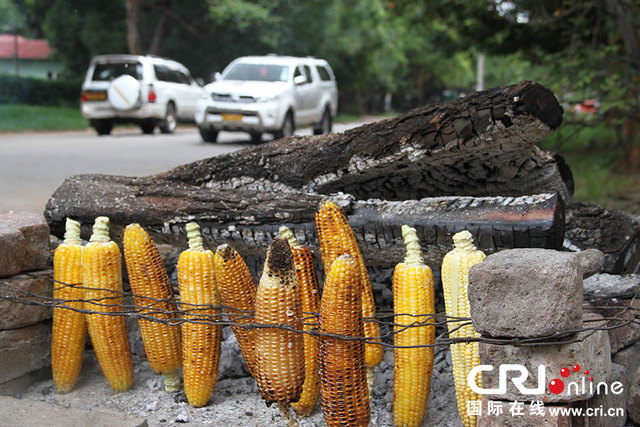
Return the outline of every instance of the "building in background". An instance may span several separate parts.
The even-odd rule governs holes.
[[[38,39],[28,39],[22,36],[14,34],[0,34],[0,75],[18,75],[24,77],[31,77],[45,79],[55,79],[62,68],[62,64],[53,59],[54,49],[50,47],[46,40]]]

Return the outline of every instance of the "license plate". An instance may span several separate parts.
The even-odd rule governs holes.
[[[225,121],[242,121],[242,115],[238,114],[222,114],[222,120]]]
[[[85,95],[87,100],[92,101],[102,101],[106,99],[106,93],[104,92],[86,92]]]

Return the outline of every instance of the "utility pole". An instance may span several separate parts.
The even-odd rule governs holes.
[[[478,53],[477,66],[477,72],[476,91],[484,90],[484,86],[485,64],[485,54],[481,52]]]

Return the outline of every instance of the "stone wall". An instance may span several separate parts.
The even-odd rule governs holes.
[[[638,319],[640,288],[640,275],[614,276],[596,273],[604,264],[604,256],[597,249],[574,253],[538,249],[512,249],[491,255],[470,270],[469,293],[472,320],[475,328],[488,341],[479,343],[482,368],[482,399],[469,409],[481,413],[477,425],[542,426],[624,426],[628,419],[640,423],[640,406],[640,326]]]
[[[42,215],[29,212],[12,212],[0,215],[0,297],[0,336],[0,394],[6,395],[15,394],[32,383],[35,372],[50,365],[50,349],[52,308],[41,305],[31,305],[12,301],[11,297],[23,300],[36,299],[42,302],[42,297],[50,297],[52,292],[52,277],[49,227]]]

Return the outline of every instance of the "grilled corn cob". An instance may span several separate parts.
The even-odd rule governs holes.
[[[276,327],[267,327],[256,329],[257,383],[262,396],[268,404],[275,402],[283,408],[290,403],[299,399],[305,376],[304,347],[302,334],[298,331],[302,330],[302,308],[300,292],[296,277],[291,251],[286,240],[276,237],[269,247],[263,272],[258,287],[255,306],[255,324],[260,325],[281,325],[294,330],[287,330]]]
[[[182,324],[183,365],[184,388],[189,403],[196,408],[206,405],[214,389],[217,379],[221,348],[221,326],[208,323],[197,322],[214,322],[220,314],[220,310],[210,306],[220,306],[220,300],[215,279],[213,263],[213,253],[209,250],[205,250],[202,244],[202,238],[197,223],[190,223],[186,225],[189,241],[189,248],[180,254],[177,267],[180,296],[186,322]]]
[[[320,335],[319,340],[319,371],[321,383],[321,398],[325,421],[328,426],[368,426],[370,419],[370,408],[365,361],[365,350],[363,340],[347,340],[337,337]],[[349,337],[360,338],[364,337],[364,331],[361,302],[362,297],[360,273],[357,264],[348,253],[337,258],[328,271],[324,286],[320,309],[319,332],[326,334],[336,334]]]
[[[448,316],[457,317],[470,317],[468,293],[469,272],[470,267],[484,260],[485,254],[474,247],[470,232],[465,230],[453,235],[454,249],[444,256],[441,270],[446,312]],[[476,425],[476,416],[469,416],[467,410],[465,402],[479,400],[482,398],[474,392],[467,386],[467,376],[470,370],[480,363],[478,342],[451,344],[452,365],[457,398],[458,410],[464,426],[467,427]],[[471,337],[480,337],[473,328],[472,324],[463,325],[462,321],[449,321],[448,326],[450,338]],[[481,378],[479,373],[475,383],[481,386]]]
[[[312,313],[319,313],[320,303],[320,296],[313,257],[309,248],[300,244],[290,229],[283,225],[280,229],[280,235],[289,242],[302,299],[302,308],[304,317],[303,328],[304,332],[310,332],[318,322],[318,317]],[[299,400],[291,405],[299,416],[308,416],[313,412],[318,400],[320,387],[317,366],[317,338],[309,333],[303,335],[305,358],[305,379],[302,393]]]
[[[371,341],[380,341],[380,330],[379,325],[373,318],[375,314],[375,303],[370,280],[362,255],[353,231],[349,224],[347,219],[334,202],[324,200],[315,216],[316,227],[324,268],[326,274],[337,257],[348,252],[353,258],[359,270],[359,275],[362,282],[361,290],[362,294],[362,314],[365,319],[364,326],[365,336],[369,341],[365,346],[367,367],[371,369],[381,362],[383,355],[382,345],[371,343]]]
[[[54,283],[53,298],[65,305],[53,308],[53,320],[51,354],[53,380],[57,391],[65,393],[71,391],[79,375],[81,369],[86,339],[87,328],[84,314],[78,310],[83,309],[82,268],[81,258],[83,249],[81,245],[80,232],[80,223],[67,217],[65,238],[63,243],[59,245],[54,254]]]
[[[135,304],[140,314],[158,320],[154,321],[147,318],[139,317],[138,322],[148,362],[155,372],[164,376],[165,390],[172,392],[178,391],[180,386],[179,368],[181,367],[181,353],[180,330],[177,324],[170,324],[166,322],[177,319],[177,308],[174,301],[173,291],[162,259],[154,242],[143,228],[138,224],[130,224],[125,229],[123,240],[124,257]]]
[[[97,217],[93,228],[93,232],[89,243],[85,246],[82,257],[82,270],[84,290],[85,309],[92,312],[86,316],[87,324],[89,333],[96,357],[105,377],[113,389],[117,391],[124,391],[131,387],[133,380],[133,365],[125,319],[121,314],[123,310],[122,268],[120,251],[116,243],[110,240],[108,233],[108,227],[109,221],[107,217]]]
[[[424,316],[435,313],[434,296],[434,283],[432,271],[424,262],[415,229],[403,224],[402,233],[407,250],[404,262],[396,265],[393,276],[393,290],[395,319],[394,324],[394,345],[399,347],[421,346],[435,343],[435,330],[434,319]],[[394,348],[394,396],[393,400],[394,422],[396,426],[416,427],[421,426],[426,410],[433,367],[434,351],[433,347],[421,347],[417,348]],[[415,323],[419,323],[424,326],[416,326]]]
[[[214,256],[214,262],[215,274],[221,299],[230,322],[239,325],[251,324],[253,320],[253,313],[255,308],[256,286],[249,270],[241,256],[230,245],[224,244],[218,247]],[[256,376],[255,333],[255,329],[245,329],[241,326],[233,326],[232,327],[247,367],[252,376]]]

